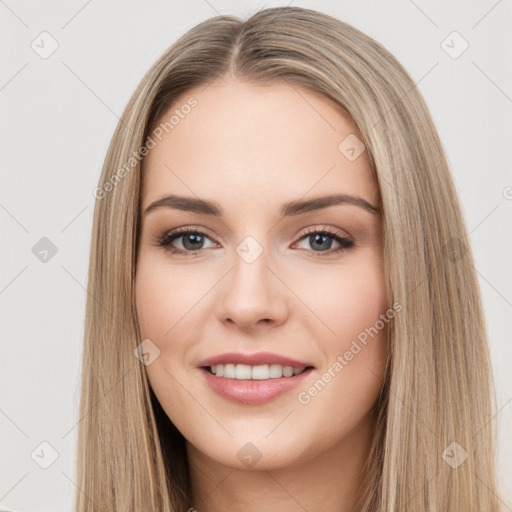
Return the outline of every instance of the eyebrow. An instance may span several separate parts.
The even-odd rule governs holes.
[[[329,207],[335,205],[347,204],[357,206],[373,214],[379,214],[379,207],[373,205],[361,197],[345,194],[335,194],[302,201],[298,200],[285,203],[281,206],[280,213],[282,217],[299,215],[305,213]],[[148,205],[145,210],[145,214],[161,208],[168,208],[219,217],[223,217],[223,211],[219,204],[214,201],[171,194],[155,201]]]

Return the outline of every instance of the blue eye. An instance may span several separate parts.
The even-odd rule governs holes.
[[[351,248],[355,245],[353,241],[336,233],[326,230],[320,231],[317,230],[310,232],[304,236],[300,240],[307,240],[313,252],[326,252],[330,254]],[[334,242],[339,244],[339,247],[331,250],[334,239]]]
[[[174,231],[164,235],[159,241],[158,245],[164,247],[172,253],[195,253],[200,250],[204,249],[204,238],[209,239],[206,234],[196,229],[187,228]],[[183,248],[177,248],[171,245],[174,241],[181,239]]]
[[[157,245],[174,254],[183,254],[194,255],[209,247],[204,246],[206,240],[211,240],[205,233],[194,228],[179,228],[164,235],[157,241]],[[355,244],[351,239],[329,230],[321,230],[315,229],[307,232],[293,245],[297,245],[301,240],[307,240],[312,248],[305,250],[318,256],[323,256],[322,253],[331,254],[351,249]],[[182,247],[177,247],[172,244],[177,240],[181,240]],[[333,241],[340,246],[332,249]]]

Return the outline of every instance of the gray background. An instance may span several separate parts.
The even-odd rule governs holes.
[[[186,2],[73,0],[69,2],[0,0],[2,64],[0,82],[0,101],[2,106],[0,220],[2,232],[0,290],[1,307],[0,504],[19,512],[71,511],[75,488],[74,466],[87,265],[94,200],[92,193],[97,184],[103,159],[118,118],[142,75],[168,46],[195,24],[218,13],[247,16],[260,7],[284,5],[288,2],[194,0]],[[512,348],[511,325],[512,299],[510,222],[512,207],[511,143],[512,71],[511,0],[470,2],[412,1],[295,1],[291,4],[321,10],[353,25],[382,43],[403,63],[424,95],[445,146],[471,236],[485,308],[497,387],[499,441],[497,452],[500,479],[508,509],[512,511]],[[464,40],[447,36],[456,30],[470,46],[456,59]],[[46,236],[58,251],[54,254],[37,253],[49,245]],[[51,56],[40,54],[51,49],[52,37],[59,46]],[[53,462],[46,470],[39,466]],[[39,36],[44,30],[52,36]]]

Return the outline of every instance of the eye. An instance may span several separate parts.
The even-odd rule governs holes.
[[[322,253],[331,254],[351,249],[355,245],[353,240],[339,233],[329,230],[324,230],[312,229],[307,231],[305,235],[301,237],[299,241],[294,244],[295,245],[303,241],[307,242],[310,245],[311,249],[305,249],[323,257]],[[332,249],[333,239],[338,245],[338,247]]]
[[[157,241],[157,245],[163,247],[167,250],[173,253],[190,254],[195,254],[205,248],[204,244],[206,239],[211,240],[205,233],[194,228],[180,228],[168,233],[167,233]],[[174,247],[173,242],[181,240],[182,247]]]
[[[179,228],[168,233],[156,240],[156,245],[162,247],[171,253],[193,255],[200,253],[204,249],[214,247],[215,243],[205,247],[205,240],[211,240],[205,233],[195,228],[190,228]],[[355,245],[353,240],[340,233],[325,229],[317,229],[309,229],[298,241],[293,244],[292,248],[303,241],[309,244],[311,248],[304,248],[309,252],[321,257],[325,254],[332,254],[351,249]],[[339,246],[332,249],[333,242]],[[178,242],[181,247],[174,245]]]

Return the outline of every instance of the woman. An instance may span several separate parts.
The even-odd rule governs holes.
[[[245,21],[228,16],[214,17],[189,30],[150,69],[130,100],[113,137],[97,190],[90,260],[78,455],[77,510],[198,511],[236,510],[409,511],[500,511],[494,473],[493,388],[482,310],[468,238],[442,146],[421,95],[402,66],[383,47],[354,28],[327,15],[301,8],[283,7],[262,10]]]

